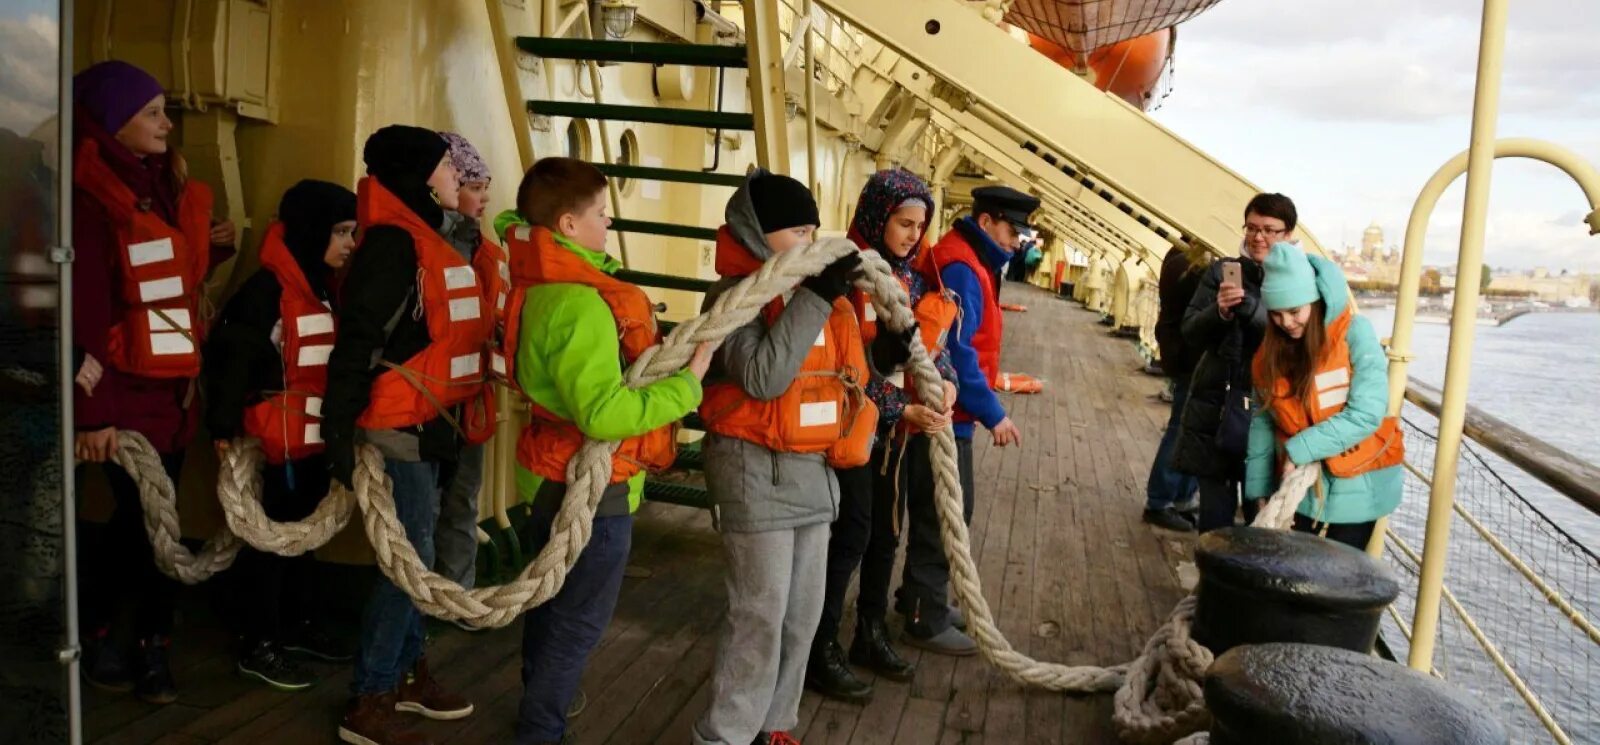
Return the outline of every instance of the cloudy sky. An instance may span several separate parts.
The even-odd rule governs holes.
[[[57,86],[56,69],[57,55],[55,38],[57,33],[55,4],[41,0],[0,0],[0,127],[25,136],[52,115]]]
[[[1281,191],[1295,198],[1303,220],[1326,246],[1358,242],[1362,230],[1375,219],[1397,245],[1418,192],[1433,171],[1468,145],[1481,5],[1473,0],[1225,0],[1179,29],[1174,92],[1154,115],[1159,121],[1266,189]],[[1543,138],[1568,147],[1600,165],[1600,56],[1594,40],[1600,37],[1600,3],[1593,0],[1513,0],[1511,8],[1498,135]],[[1530,161],[1503,160],[1494,171],[1487,259],[1492,266],[1600,271],[1600,236],[1590,237],[1581,219],[1589,212],[1577,185],[1555,168]],[[1459,239],[1463,178],[1444,196],[1431,222],[1426,255],[1429,263],[1453,263]]]

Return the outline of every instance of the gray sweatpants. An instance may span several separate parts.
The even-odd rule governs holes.
[[[479,492],[482,485],[485,450],[483,445],[466,445],[462,448],[454,477],[443,487],[437,526],[434,539],[436,555],[433,571],[469,589],[475,586],[475,566],[478,543]]]
[[[821,523],[792,529],[750,533],[725,532],[722,536],[728,567],[726,582],[730,610],[721,632],[713,675],[711,705],[692,729],[695,745],[748,745],[760,732],[789,731],[796,728],[810,646],[819,621],[824,596],[829,524]]]

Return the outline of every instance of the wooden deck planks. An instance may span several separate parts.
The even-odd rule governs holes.
[[[1154,532],[1140,522],[1145,474],[1167,412],[1154,396],[1162,382],[1136,372],[1139,363],[1128,341],[1110,336],[1094,315],[1033,288],[1012,284],[1004,292],[1031,310],[1007,315],[1003,369],[1038,375],[1047,381],[1043,395],[1002,397],[1024,435],[1022,448],[995,449],[982,431],[974,442],[978,497],[970,536],[988,602],[1013,646],[1044,659],[1077,664],[1111,664],[1129,659],[1182,594],[1171,564],[1189,554],[1191,540]],[[632,563],[650,574],[626,580],[616,616],[584,674],[589,706],[572,726],[584,743],[687,743],[692,724],[709,702],[711,665],[725,601],[720,543],[703,511],[652,503],[637,516]],[[911,685],[877,679],[874,699],[864,707],[827,702],[807,693],[796,731],[808,745],[914,743],[1112,743],[1109,696],[1070,696],[1022,689],[979,658],[956,659],[904,649],[920,669]],[[233,671],[225,633],[204,629],[179,640],[180,704],[161,709],[98,694],[88,719],[90,742],[178,745],[219,743],[313,745],[333,742],[349,679],[348,668],[318,667],[328,675],[313,689],[297,694],[278,693],[244,682]],[[479,710],[465,721],[422,725],[436,739],[456,745],[509,742],[520,693],[520,623],[506,629],[472,634],[443,629],[428,650],[436,675],[474,700]],[[848,646],[855,625],[853,587],[840,640]]]

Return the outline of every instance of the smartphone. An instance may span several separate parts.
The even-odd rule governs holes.
[[[1242,287],[1242,269],[1239,263],[1234,261],[1223,262],[1222,268],[1223,274],[1222,283]]]

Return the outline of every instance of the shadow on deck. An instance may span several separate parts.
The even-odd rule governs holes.
[[[1129,660],[1183,593],[1173,566],[1190,552],[1186,539],[1141,524],[1144,479],[1168,408],[1154,397],[1163,383],[1138,371],[1141,364],[1128,341],[1112,337],[1091,312],[1030,286],[1007,284],[1004,299],[1029,305],[1029,313],[1008,313],[1004,369],[1038,375],[1047,381],[1043,395],[1004,397],[1025,438],[1021,449],[994,449],[981,434],[976,451],[978,498],[971,534],[987,597],[1005,634],[1019,650],[1043,659],[1078,664],[1107,664]],[[643,508],[636,523],[632,564],[639,569],[626,582],[615,617],[584,676],[589,707],[572,725],[582,743],[687,743],[690,725],[707,704],[716,628],[725,605],[719,540],[704,511],[652,502]],[[875,699],[865,707],[826,702],[807,694],[796,734],[806,743],[1113,743],[1110,696],[1077,697],[1023,690],[976,657],[959,660],[906,650],[920,668],[911,685],[878,680]],[[85,714],[89,743],[192,745],[200,743],[317,745],[334,742],[349,679],[348,667],[318,667],[326,677],[313,689],[293,694],[270,691],[235,674],[224,632],[195,618],[181,623],[174,657],[181,700],[163,708],[91,692]],[[520,624],[471,635],[451,628],[437,632],[428,651],[432,668],[443,682],[468,696],[479,708],[465,721],[423,725],[440,743],[509,743],[520,689]]]

